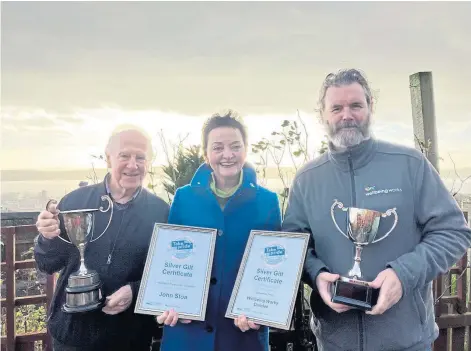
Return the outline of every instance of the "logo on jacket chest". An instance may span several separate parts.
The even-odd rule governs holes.
[[[365,194],[367,196],[371,196],[376,195],[393,193],[402,192],[402,189],[397,187],[396,188],[392,187],[390,188],[386,187],[382,188],[374,186],[368,186],[364,188]]]

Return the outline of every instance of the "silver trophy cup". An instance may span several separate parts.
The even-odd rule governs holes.
[[[113,213],[113,206],[112,201],[109,196],[105,195],[100,199],[108,201],[108,207],[104,210],[102,206],[98,209],[84,209],[65,211],[59,211],[59,215],[64,224],[65,230],[70,242],[59,236],[61,240],[74,245],[78,248],[80,255],[80,266],[78,270],[70,275],[68,279],[68,283],[65,289],[66,295],[66,302],[62,307],[65,312],[72,313],[92,311],[101,308],[104,304],[104,297],[102,293],[102,283],[98,273],[94,270],[86,268],[84,257],[85,249],[87,244],[100,238],[105,232],[110,225]],[[107,225],[103,232],[95,239],[93,237],[94,217],[97,211],[104,213],[111,209],[110,217]]]
[[[355,247],[355,253],[353,265],[346,276],[341,276],[332,286],[332,302],[345,304],[360,309],[367,310],[371,310],[374,305],[377,301],[379,289],[371,288],[363,278],[360,266],[361,258],[361,254],[364,247],[378,242],[389,236],[396,226],[398,217],[395,209],[390,209],[383,213],[373,210],[352,207],[344,208],[343,204],[336,200],[331,208],[331,215],[335,225],[339,232],[352,241]],[[347,212],[347,234],[342,231],[335,220],[334,211],[336,207]],[[390,230],[385,234],[377,237],[381,219],[393,215],[394,215],[394,222]]]

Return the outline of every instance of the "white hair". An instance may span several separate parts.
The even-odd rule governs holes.
[[[152,159],[153,154],[151,138],[149,134],[142,128],[138,126],[131,124],[120,124],[114,129],[108,139],[105,149],[105,155],[109,155],[111,151],[111,147],[117,137],[121,134],[125,132],[136,132],[140,134],[145,138],[148,145],[148,155]]]

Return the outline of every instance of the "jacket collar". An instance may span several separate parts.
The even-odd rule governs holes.
[[[208,188],[210,187],[212,168],[206,163],[202,163],[199,167],[195,173],[191,181],[191,186]],[[256,172],[252,165],[246,163],[243,167],[243,177],[242,181],[241,188],[257,188],[257,179]]]
[[[351,162],[353,170],[355,170],[363,167],[370,162],[373,158],[377,149],[377,142],[374,138],[370,138],[358,144],[345,150],[337,151],[329,141],[329,148],[328,155],[330,160],[343,171],[349,171],[350,167],[349,163]]]

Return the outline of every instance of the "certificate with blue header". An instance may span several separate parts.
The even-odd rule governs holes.
[[[217,232],[217,229],[204,228],[156,223],[154,229],[136,302],[135,313],[155,315],[159,315],[172,308],[179,314],[179,318],[201,321],[205,319],[206,307]]]
[[[260,231],[253,230],[250,235],[227,310],[225,317],[234,319],[240,315],[244,315],[250,320],[258,324],[288,330],[290,327],[297,293],[302,273],[309,240],[309,233],[299,233]]]

